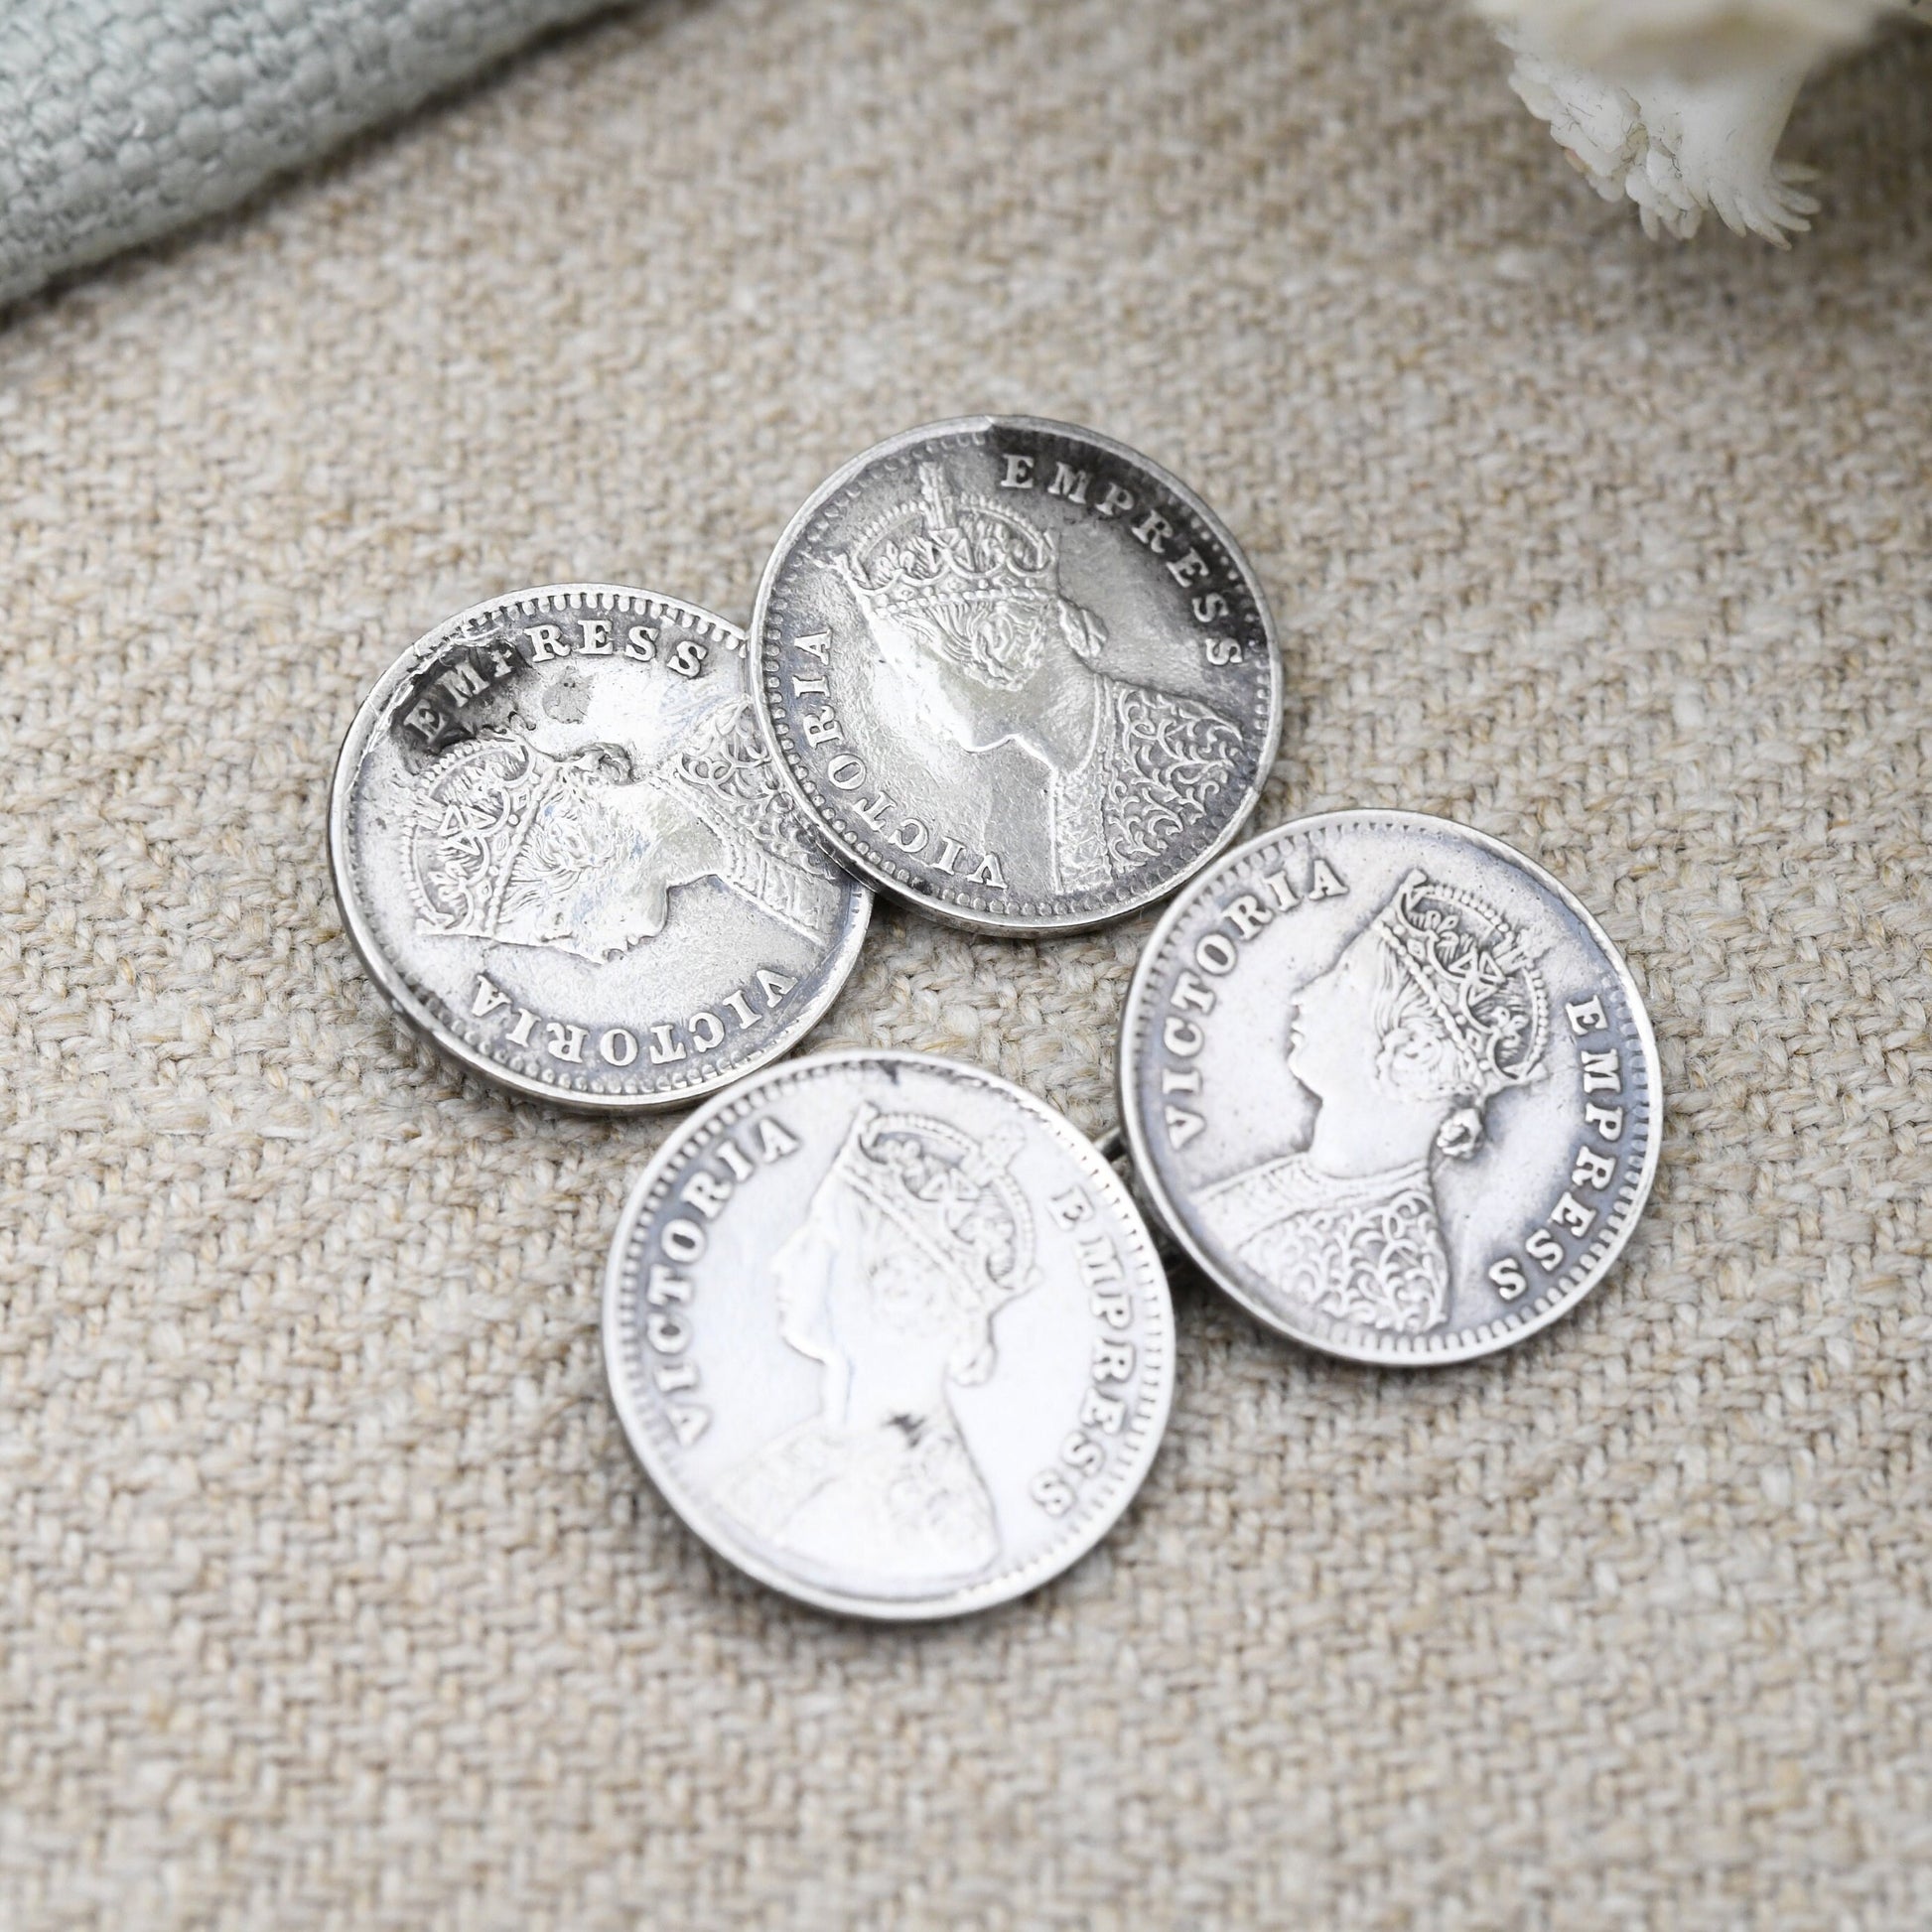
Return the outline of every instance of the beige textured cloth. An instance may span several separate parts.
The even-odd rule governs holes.
[[[1927,1266],[1932,357],[1926,355],[1932,38],[1875,49],[1808,98],[1792,147],[1827,163],[1828,219],[1791,259],[1718,236],[1674,253],[1587,196],[1511,99],[1486,36],[1424,0],[725,0],[602,24],[233,221],[29,309],[1,337],[0,1029],[5,1060],[0,1275],[0,1922],[11,1928],[1922,1928],[1932,1890],[1932,1393]],[[572,1123],[468,1086],[391,1023],[343,939],[324,861],[329,764],[361,690],[431,621],[488,592],[576,575],[635,580],[745,613],[764,548],[820,475],[880,434],[980,406],[1084,419],[1177,467],[1240,531],[1275,600],[1288,660],[1289,729],[1263,818],[1356,801],[1448,812],[1522,845],[1595,907],[1650,993],[1672,1105],[1657,1198],[1627,1260],[1576,1317],[1498,1361],[1409,1377],[1330,1365],[1263,1332],[1186,1277],[1173,1428],[1141,1502],[1097,1555],[1034,1598],[966,1624],[901,1633],[829,1621],[745,1583],[683,1533],[630,1460],[606,1399],[596,1327],[602,1257],[626,1182],[663,1129]],[[1098,1130],[1111,1123],[1112,1028],[1143,925],[1037,947],[973,940],[890,911],[821,1041],[893,1041],[982,1058]]]

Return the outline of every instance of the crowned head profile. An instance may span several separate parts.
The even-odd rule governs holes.
[[[989,692],[1014,692],[1028,686],[1056,642],[1089,666],[1099,657],[1107,633],[1098,619],[1061,594],[1055,537],[1011,506],[979,494],[958,494],[937,463],[921,463],[917,498],[864,528],[849,548],[831,559],[882,646],[909,671],[923,660]]]
[[[835,927],[841,902],[837,872],[811,839],[779,784],[756,728],[748,698],[713,704],[684,734],[676,751],[646,769],[624,746],[598,741],[558,754],[513,730],[486,734],[445,753],[416,782],[409,848],[409,880],[420,931],[498,943],[551,948],[597,962],[620,956],[664,928],[672,889],[713,877],[807,938],[822,939]]]
[[[863,1105],[797,1229],[774,1257],[782,1334],[797,1351],[884,1390],[914,1414],[929,1404],[942,1381],[965,1386],[985,1381],[996,1364],[993,1321],[1002,1309],[1035,1285],[1034,1226],[1025,1196],[1010,1171],[1019,1143],[996,1134],[980,1141],[943,1121]]]
[[[1291,1033],[1290,1066],[1325,1110],[1368,1108],[1386,1133],[1406,1125],[1427,1130],[1435,1152],[1456,1159],[1471,1156],[1484,1140],[1486,1108],[1498,1095],[1543,1077],[1549,1036],[1550,997],[1527,936],[1478,895],[1412,871],[1328,969],[1298,995]]]

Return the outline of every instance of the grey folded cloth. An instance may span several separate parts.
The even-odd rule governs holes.
[[[596,12],[610,0],[0,0],[0,304],[28,294],[56,275],[236,203],[258,184],[484,67],[542,29]]]

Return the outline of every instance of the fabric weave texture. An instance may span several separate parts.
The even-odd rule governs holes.
[[[1932,36],[1874,47],[1805,96],[1791,152],[1828,163],[1829,219],[1789,258],[1722,236],[1661,251],[1570,176],[1508,94],[1488,35],[1428,0],[718,0],[598,22],[249,208],[22,308],[0,338],[0,1921],[12,1932],[93,1928],[1115,1932],[1227,1927],[1919,1932],[1932,1863],[1932,1316],[1928,1312],[1932,363],[1923,350],[1932,250]],[[1441,1372],[1370,1372],[1302,1353],[1181,1273],[1174,1422],[1142,1498],[1095,1555],[1027,1601],[947,1628],[861,1629],[791,1606],[709,1557],[656,1498],[613,1420],[597,1340],[602,1262],[626,1184],[666,1128],[570,1121],[469,1085],[398,1028],[353,960],[328,886],[324,825],[333,755],[363,691],[433,621],[492,592],[580,577],[643,583],[745,617],[763,556],[797,503],[847,456],[912,423],[990,407],[1089,422],[1188,478],[1241,537],[1273,599],[1286,652],[1287,730],[1259,823],[1349,804],[1441,811],[1513,842],[1568,883],[1626,952],[1657,1022],[1669,1115],[1656,1198],[1626,1258],[1577,1314],[1505,1356]],[[1113,1124],[1114,1026],[1147,920],[1036,945],[972,938],[888,908],[817,1044],[883,1042],[979,1059],[1100,1132]]]

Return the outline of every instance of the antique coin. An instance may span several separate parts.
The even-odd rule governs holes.
[[[1165,1426],[1173,1383],[1173,1323],[1167,1283],[1144,1222],[1109,1165],[1068,1123],[1023,1090],[981,1069],[905,1051],[821,1053],[761,1073],[709,1104],[673,1135],[635,1185],[616,1234],[604,1290],[604,1352],[616,1404],[633,1449],[670,1504],[711,1547],[761,1582],[822,1608],[885,1619],[925,1619],[985,1608],[1035,1588],[1085,1555],[1119,1518],[1147,1474]]]
[[[788,1051],[830,1003],[855,963],[869,918],[870,891],[831,860],[776,773],[751,702],[745,634],[703,609],[643,591],[596,584],[541,588],[489,601],[451,619],[412,646],[369,693],[345,739],[336,770],[330,824],[333,873],[347,929],[368,971],[399,1014],[465,1066],[512,1091],[587,1111],[623,1111],[682,1105]]]
[[[826,838],[853,869],[930,912],[965,926],[1013,934],[1075,930],[1108,921],[1163,897],[1224,846],[1252,812],[1279,741],[1282,674],[1263,591],[1231,536],[1194,493],[1143,456],[1086,430],[1025,418],[976,418],[911,430],[862,455],[823,484],[789,524],[763,574],[752,626],[755,685],[781,761]]]
[[[1143,1188],[1177,1240],[1213,1280],[1262,1320],[1309,1345],[1361,1362],[1438,1365],[1491,1353],[1557,1320],[1593,1288],[1624,1249],[1653,1182],[1662,1118],[1656,1046],[1639,992],[1610,939],[1557,880],[1495,839],[1441,819],[1395,812],[1345,811],[1298,820],[1244,844],[1190,886],[1165,915],[1137,966],[1122,1019],[1123,1121]]]

